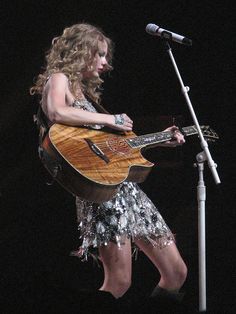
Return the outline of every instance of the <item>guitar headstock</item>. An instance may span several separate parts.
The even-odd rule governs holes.
[[[207,141],[213,141],[213,142],[218,139],[219,139],[219,137],[217,133],[211,128],[209,127],[211,126],[207,126],[203,125],[202,127],[201,125],[201,129],[204,137]]]

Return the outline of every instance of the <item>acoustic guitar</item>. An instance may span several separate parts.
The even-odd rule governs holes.
[[[145,147],[153,147],[158,144],[172,139],[174,134],[170,131],[160,132],[138,136],[132,132],[117,132],[105,130],[98,130],[81,127],[73,127],[60,124],[53,124],[49,130],[40,147],[40,156],[44,165],[55,180],[71,193],[84,199],[98,203],[106,201],[110,199],[115,195],[120,184],[125,181],[141,183],[146,179],[154,164],[146,159],[142,155],[142,149]],[[218,135],[208,126],[201,126],[204,137],[213,140],[218,139]],[[184,136],[190,136],[198,133],[195,126],[190,126],[180,129]]]

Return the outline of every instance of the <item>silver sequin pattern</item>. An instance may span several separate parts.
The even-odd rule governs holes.
[[[123,182],[120,186],[117,193],[114,198],[106,202],[99,204],[84,200],[76,196],[76,204],[78,224],[78,228],[82,242],[81,247],[76,251],[71,254],[82,257],[86,260],[92,248],[99,248],[100,246],[107,245],[111,241],[115,242],[122,250],[122,244],[127,237],[133,240],[143,239],[151,244],[160,248],[164,248],[174,241],[174,237],[157,208],[136,183],[128,182]],[[72,106],[93,112],[96,112],[96,110],[89,101],[83,102],[77,100]]]
[[[76,98],[72,104],[73,107],[92,112],[97,112],[95,108],[94,107],[91,102],[90,103],[87,99],[77,100]],[[100,129],[105,126],[101,125],[94,124],[92,125],[84,125],[87,127],[95,129]]]

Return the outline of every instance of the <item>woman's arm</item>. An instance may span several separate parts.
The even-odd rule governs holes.
[[[67,78],[64,74],[60,73],[56,73],[51,76],[45,88],[45,94],[43,102],[43,108],[46,114],[50,120],[54,123],[59,123],[74,126],[84,125],[91,124],[96,124],[105,125],[112,128],[124,131],[132,130],[132,120],[125,114],[123,114],[124,120],[124,124],[116,124],[115,116],[109,114],[88,112],[88,111],[68,106],[66,103],[66,96],[68,89],[68,82]]]

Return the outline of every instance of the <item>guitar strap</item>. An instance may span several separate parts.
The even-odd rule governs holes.
[[[39,131],[39,145],[40,147],[42,143],[49,130],[49,127],[48,120],[45,114],[42,109],[41,105],[39,105],[38,108],[37,112],[33,117],[33,119],[36,124]]]

